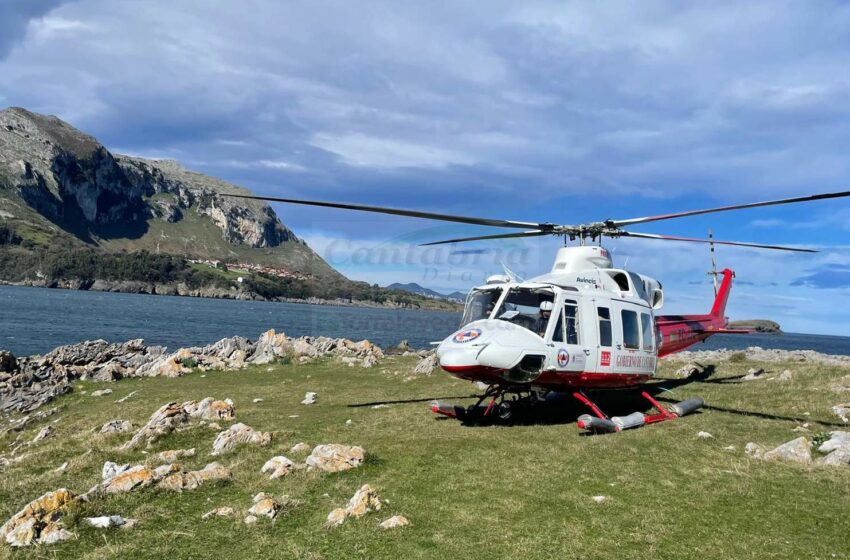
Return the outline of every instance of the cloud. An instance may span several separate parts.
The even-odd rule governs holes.
[[[203,0],[133,2],[18,0],[6,1],[0,21],[0,101],[63,117],[118,151],[179,160],[187,167],[242,184],[262,194],[345,201],[519,220],[580,223],[846,188],[850,164],[845,148],[850,142],[850,88],[845,77],[850,50],[850,4],[838,0],[788,1],[781,6],[757,0],[686,4],[658,0],[636,3],[550,1],[435,4],[371,2],[367,5],[342,2],[285,3],[263,0],[219,4],[211,11]],[[807,256],[718,248],[718,259],[735,267],[741,283],[752,282],[756,297],[730,302],[731,312],[754,316],[771,313],[801,325],[806,313],[826,317],[847,300],[832,289],[829,303],[790,302],[781,312],[766,305],[793,290],[812,298],[844,273],[818,267],[848,259],[849,202],[836,201],[647,224],[647,232],[703,237],[710,226],[718,238],[819,246],[824,254]],[[393,247],[446,237],[482,234],[484,229],[343,212],[276,205],[284,222],[310,241],[352,240],[351,254],[361,245]],[[672,310],[685,312],[709,305],[714,292],[704,283],[710,260],[706,247],[625,240],[611,242],[619,262],[663,280]],[[441,277],[423,282],[423,265],[339,263],[345,273],[373,281],[409,279],[436,288],[466,288],[498,265],[493,255],[521,245],[490,243],[463,248],[489,258],[487,267],[456,266],[470,276],[458,279],[447,265]],[[532,251],[523,273],[546,271],[559,241],[546,238],[527,245]]]
[[[807,275],[798,278],[789,283],[793,287],[798,287],[802,286],[823,289],[833,289],[850,288],[850,265],[836,264],[827,264],[817,269],[809,271]]]

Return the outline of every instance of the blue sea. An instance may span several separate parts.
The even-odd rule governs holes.
[[[164,345],[173,348],[205,345],[230,336],[239,335],[254,339],[270,328],[294,336],[320,335],[358,340],[366,338],[385,348],[405,339],[415,348],[428,348],[430,342],[441,340],[457,328],[461,316],[457,313],[411,310],[380,309],[164,296],[159,296],[0,286],[0,347],[20,356],[45,353],[57,346],[93,339],[104,339],[115,343],[142,337],[148,344]],[[850,355],[850,338],[846,337],[789,333],[784,335],[717,335],[691,349],[741,349],[751,346],[786,349],[810,349],[825,353]]]

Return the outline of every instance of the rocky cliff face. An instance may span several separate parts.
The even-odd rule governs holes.
[[[37,114],[20,108],[9,108],[0,112],[0,220],[18,220],[20,225],[52,235],[67,233],[85,242],[111,250],[154,250],[207,259],[229,259],[281,267],[316,276],[339,275],[283,225],[270,207],[263,202],[223,197],[223,193],[250,194],[248,190],[183,168],[174,161],[155,161],[111,153],[94,138],[81,132],[56,117]]]

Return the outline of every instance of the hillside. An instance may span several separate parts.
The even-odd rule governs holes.
[[[662,361],[660,375],[675,400],[702,395],[709,405],[699,413],[677,420],[612,435],[581,437],[573,421],[582,410],[569,399],[544,414],[505,426],[466,426],[454,420],[436,420],[426,407],[431,398],[452,397],[467,404],[474,387],[443,374],[413,375],[416,357],[383,357],[373,368],[341,367],[341,358],[322,358],[306,365],[291,360],[234,371],[195,371],[178,378],[138,378],[109,383],[74,381],[74,390],[39,410],[25,426],[2,421],[0,454],[9,461],[0,474],[0,524],[44,493],[63,488],[81,494],[101,482],[104,463],[157,465],[158,452],[195,448],[194,456],[177,459],[178,472],[197,471],[213,461],[230,470],[231,477],[177,492],[156,484],[110,495],[93,494],[88,502],[73,504],[61,520],[72,537],[65,542],[16,550],[0,543],[0,558],[90,557],[177,558],[229,557],[356,558],[725,558],[754,559],[843,558],[847,556],[849,467],[762,460],[745,453],[749,441],[770,448],[800,436],[823,443],[826,432],[848,429],[830,408],[842,397],[829,389],[848,385],[846,368],[805,363],[712,362],[710,379],[685,384],[673,374],[682,363]],[[146,447],[122,448],[159,407],[208,397],[233,399],[236,419],[194,420]],[[337,474],[299,468],[275,480],[260,470],[271,457],[284,456],[301,466],[316,444],[360,445],[367,454],[363,465]],[[325,525],[330,512],[345,505],[365,483],[375,489],[383,507],[331,529]],[[214,441],[236,421],[271,435],[271,441],[243,445],[223,455],[212,455]],[[261,516],[249,525],[244,520],[259,491],[286,505],[273,520]],[[131,529],[89,527],[84,518],[112,515],[138,520]],[[410,526],[383,531],[378,524],[396,514],[408,518]],[[769,370],[759,381],[739,381],[754,366]],[[625,413],[633,404],[614,406],[618,392],[597,402]],[[233,508],[232,515],[202,519],[203,514],[221,506]],[[110,424],[113,433],[99,433],[112,420],[128,420],[131,431],[115,433],[122,424]],[[299,404],[308,390],[319,394],[315,405]],[[769,380],[789,368],[789,380]],[[112,394],[97,397],[94,391],[109,388]]]
[[[346,303],[366,301],[378,305],[451,308],[451,304],[350,280],[335,270],[280,221],[274,211],[263,202],[222,196],[227,193],[246,193],[250,191],[218,179],[190,171],[171,161],[154,161],[112,153],[97,140],[55,117],[42,115],[19,108],[8,108],[0,112],[0,281],[40,286],[198,296],[323,301]]]

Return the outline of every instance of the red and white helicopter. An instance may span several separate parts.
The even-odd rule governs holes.
[[[688,238],[626,231],[625,226],[726,211],[845,197],[850,196],[846,191],[720,207],[623,220],[608,220],[578,225],[565,225],[469,217],[363,205],[244,195],[229,195],[243,198],[362,211],[476,225],[519,229],[523,231],[437,241],[426,245],[451,244],[472,241],[554,235],[579,243],[559,249],[550,272],[522,282],[510,274],[491,276],[484,285],[473,288],[467,298],[460,328],[437,345],[437,354],[441,368],[458,378],[485,384],[488,388],[477,404],[467,408],[436,401],[431,410],[445,416],[510,418],[517,408],[535,403],[550,392],[570,392],[594,413],[579,416],[578,427],[598,432],[613,432],[683,416],[703,406],[703,399],[691,399],[665,408],[645,391],[641,393],[658,412],[652,414],[636,413],[611,419],[585,394],[585,389],[636,387],[654,378],[658,358],[684,349],[717,333],[749,333],[729,328],[724,314],[734,275],[729,268],[714,274],[722,277],[713,306],[707,314],[657,315],[665,300],[661,282],[641,274],[615,267],[608,251],[599,244],[602,238],[634,238],[718,244],[788,251],[817,252],[811,249],[751,243]]]

